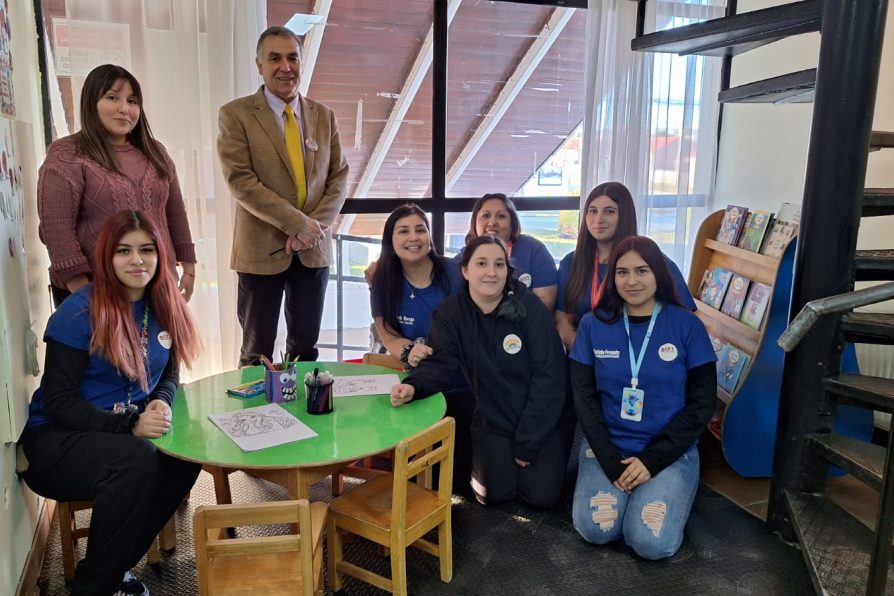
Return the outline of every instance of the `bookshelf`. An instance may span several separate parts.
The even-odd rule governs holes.
[[[747,354],[751,360],[740,376],[734,390],[730,392],[718,386],[717,416],[709,427],[710,432],[720,441],[725,459],[739,475],[749,477],[769,476],[771,471],[784,357],[784,352],[774,342],[786,327],[789,307],[795,246],[794,238],[786,247],[780,259],[749,251],[715,240],[725,212],[720,210],[707,217],[700,226],[696,239],[688,283],[697,305],[697,315],[703,322],[711,335]],[[756,329],[699,300],[698,291],[705,271],[718,266],[771,287],[770,298],[760,325]]]
[[[697,305],[696,315],[703,321],[709,333],[747,354],[751,362],[741,373],[733,392],[717,387],[717,415],[707,429],[719,440],[725,460],[735,472],[744,477],[770,477],[776,433],[784,359],[784,352],[775,342],[787,326],[796,246],[795,236],[785,247],[779,260],[714,240],[724,215],[723,209],[708,216],[702,223],[696,236],[688,283]],[[770,299],[759,327],[755,329],[698,299],[698,292],[705,270],[718,266],[771,287]],[[872,416],[870,411],[848,406],[839,406],[834,431],[867,440],[872,431]],[[859,370],[853,345],[847,345],[842,361],[842,372],[855,372]]]

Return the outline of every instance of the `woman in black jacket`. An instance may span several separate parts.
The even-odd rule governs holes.
[[[461,272],[466,282],[464,291],[447,297],[434,313],[430,338],[434,353],[409,374],[402,384],[396,385],[391,392],[392,405],[399,406],[417,397],[422,398],[448,387],[457,370],[461,370],[471,387],[477,402],[471,425],[472,449],[472,487],[478,500],[484,504],[495,504],[519,498],[531,507],[545,509],[554,507],[560,496],[565,468],[562,445],[556,426],[564,404],[565,384],[564,354],[550,314],[538,297],[513,281],[505,245],[498,238],[481,236],[472,240],[466,248],[461,264]]]

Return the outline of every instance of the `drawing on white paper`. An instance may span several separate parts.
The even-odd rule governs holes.
[[[317,433],[279,405],[274,403],[256,407],[209,415],[209,419],[244,451],[251,451],[292,442],[317,436]]]
[[[393,386],[401,383],[397,374],[383,374],[381,375],[364,375],[342,376],[336,377],[334,381],[333,391],[333,395],[337,397],[360,395],[374,395],[389,394]]]
[[[236,437],[245,437],[268,433],[289,428],[299,421],[285,412],[279,413],[256,412],[251,410],[235,411],[233,416],[221,420],[221,428],[231,436]]]

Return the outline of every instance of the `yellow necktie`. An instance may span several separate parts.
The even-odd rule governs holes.
[[[286,105],[285,110],[285,124],[284,126],[286,147],[293,170],[297,195],[297,205],[299,209],[303,209],[307,198],[307,189],[304,158],[300,130],[294,113],[290,105]]]

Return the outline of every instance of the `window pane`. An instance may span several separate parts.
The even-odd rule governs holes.
[[[348,197],[379,197],[420,198],[430,194],[431,178],[431,99],[432,89],[430,68],[419,68],[432,58],[432,45],[425,40],[432,27],[432,2],[428,0],[407,0],[385,3],[355,1],[333,2],[325,23],[319,51],[314,53],[311,45],[305,59],[305,73],[312,69],[307,96],[332,108],[338,120],[342,146],[350,167],[348,179]],[[298,6],[270,3],[269,25],[281,25],[292,19],[296,11],[311,12],[311,6],[301,10]],[[311,34],[321,27],[316,24]]]
[[[448,196],[474,197],[489,192],[532,195],[575,195],[580,193],[580,155],[579,126],[583,117],[584,53],[586,11],[497,2],[493,3],[462,3],[450,27],[448,68],[447,177]]]

